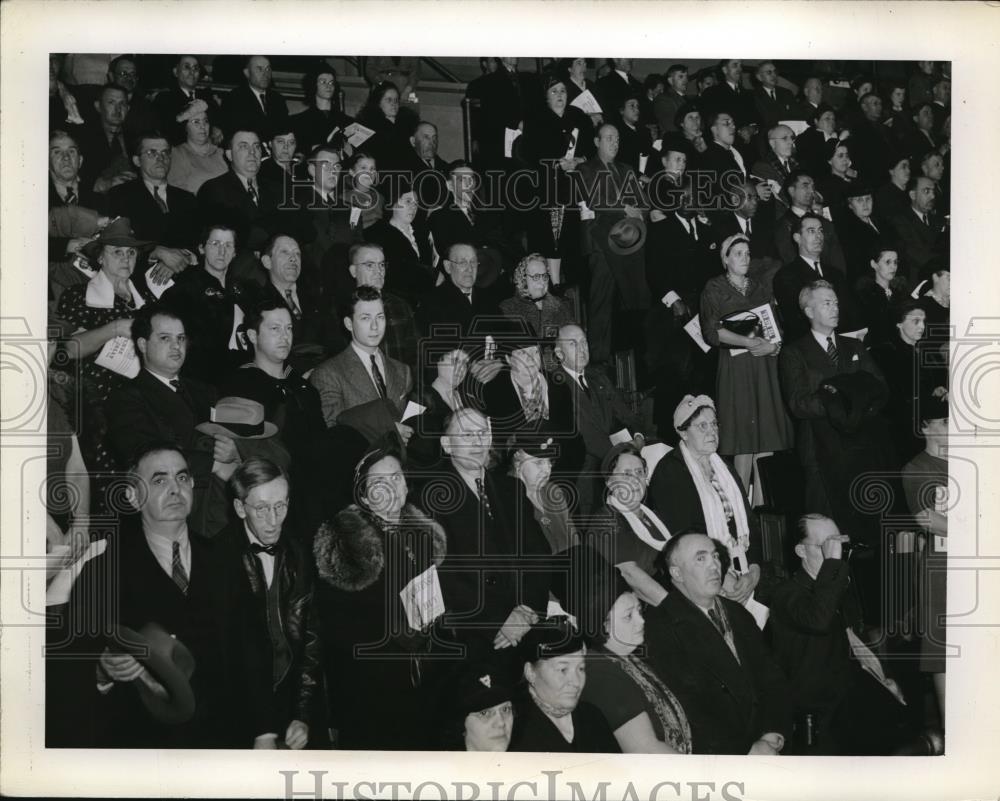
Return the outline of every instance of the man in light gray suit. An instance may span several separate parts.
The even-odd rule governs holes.
[[[386,319],[381,292],[373,287],[361,284],[353,292],[343,320],[344,326],[351,335],[351,344],[339,354],[323,362],[311,372],[310,381],[320,393],[323,414],[328,427],[335,425],[340,414],[347,410],[369,402],[384,399],[396,409],[398,421],[404,411],[413,382],[410,367],[383,354],[379,348],[386,331]]]

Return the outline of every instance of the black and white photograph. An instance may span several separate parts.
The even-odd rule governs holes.
[[[974,798],[997,790],[989,752],[997,691],[980,685],[996,645],[996,499],[990,488],[1000,330],[991,246],[997,99],[983,37],[996,9],[942,4],[761,3],[759,17],[737,3],[596,4],[96,3],[13,2],[4,10],[4,93],[17,76],[26,119],[3,97],[3,364],[4,793],[15,795],[231,795],[284,798]],[[47,36],[43,9],[115,24],[74,38],[66,17]],[[859,33],[855,42],[820,29],[821,47],[796,34],[823,19]],[[23,53],[10,54],[12,19],[33,33]]]

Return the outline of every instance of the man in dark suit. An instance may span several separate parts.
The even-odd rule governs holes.
[[[664,76],[666,83],[664,90],[653,102],[653,112],[661,135],[678,130],[674,119],[678,110],[687,103],[688,69],[686,65],[680,64],[671,64]]]
[[[143,130],[156,127],[157,118],[151,105],[139,87],[141,83],[136,58],[129,54],[121,54],[110,61],[107,74],[107,83],[123,87],[127,93],[128,110],[123,126],[127,142]]]
[[[775,216],[771,208],[775,205],[774,200],[761,202],[757,194],[755,182],[749,181],[730,190],[727,196],[725,208],[712,217],[711,233],[720,245],[730,236],[737,234],[747,237],[750,241],[751,253],[751,276],[758,277],[765,275],[770,265],[776,270],[780,265],[776,258],[777,254],[774,241]]]
[[[354,292],[344,311],[343,324],[351,335],[351,343],[339,354],[325,361],[314,369],[309,379],[320,395],[324,419],[328,427],[334,427],[341,412],[371,401],[386,400],[395,408],[401,418],[413,385],[413,378],[409,367],[381,353],[379,346],[385,334],[386,322],[381,293],[372,287],[360,286]]]
[[[416,192],[421,210],[437,208],[447,202],[448,196],[447,184],[448,172],[448,164],[438,154],[438,129],[432,122],[420,121],[409,140],[413,150],[405,156],[404,192],[408,187]]]
[[[139,178],[115,187],[108,194],[108,204],[111,216],[128,216],[136,236],[174,250],[187,250],[191,255],[196,250],[199,231],[198,210],[195,196],[180,188],[168,185],[167,178],[171,162],[171,147],[166,136],[156,131],[147,131],[140,134],[134,142],[132,160],[139,173]]]
[[[241,578],[236,601],[251,621],[246,656],[251,685],[257,688],[251,704],[255,748],[277,748],[280,744],[291,750],[303,749],[309,742],[318,743],[326,736],[322,729],[321,646],[318,622],[313,603],[313,558],[300,539],[283,530],[288,512],[289,482],[281,468],[266,459],[249,459],[238,467],[228,482],[238,520],[220,535]]]
[[[83,158],[80,147],[73,135],[64,130],[55,129],[51,132],[49,138],[49,178],[48,207],[50,211],[55,208],[77,206],[101,214],[105,209],[105,198],[94,191],[81,180],[80,174]],[[73,256],[89,238],[85,237],[49,236],[49,261],[62,261]]]
[[[877,542],[880,533],[879,522],[852,503],[851,486],[862,473],[890,468],[891,449],[887,439],[888,425],[880,414],[888,398],[888,390],[882,373],[860,340],[835,334],[840,317],[837,293],[828,280],[814,280],[801,290],[798,300],[810,327],[804,335],[788,339],[780,354],[779,364],[783,394],[790,413],[797,422],[796,440],[805,479],[805,508],[832,517],[842,529],[861,541]],[[875,591],[865,599],[877,605],[866,610],[874,619],[878,613],[877,603],[878,575],[868,576],[874,582],[863,589]]]
[[[814,181],[811,175],[801,170],[793,170],[783,188],[783,192],[788,200],[788,211],[777,220],[774,231],[774,244],[781,262],[786,264],[796,258],[798,247],[792,235],[799,227],[799,219],[806,213],[817,213],[821,215],[824,234],[823,250],[821,257],[824,264],[830,264],[842,273],[846,275],[846,263],[841,245],[836,233],[836,228],[828,217],[828,210],[818,208]]]
[[[808,323],[799,304],[799,293],[807,285],[817,279],[825,279],[833,285],[838,297],[845,299],[845,306],[849,303],[846,275],[831,263],[822,258],[827,227],[823,218],[810,212],[797,219],[798,225],[791,237],[798,248],[798,255],[776,272],[773,282],[773,290],[786,340],[793,339],[808,331]]]
[[[937,258],[948,264],[948,232],[944,220],[935,213],[936,198],[934,181],[924,176],[918,176],[910,180],[908,191],[911,204],[908,211],[897,216],[893,221],[900,245],[901,266],[911,286],[915,286],[925,273],[925,269],[931,260]]]
[[[355,283],[355,287],[370,286],[381,292],[386,319],[386,330],[380,346],[385,356],[405,364],[415,376],[418,369],[418,347],[420,335],[413,308],[405,299],[385,290],[389,266],[382,248],[374,244],[358,244],[351,247],[348,271]],[[397,268],[393,262],[393,270]]]
[[[643,323],[650,304],[649,292],[644,279],[644,253],[642,247],[624,251],[611,242],[610,233],[615,225],[626,218],[642,219],[645,200],[635,170],[618,161],[619,135],[616,126],[606,123],[598,128],[594,139],[598,154],[579,167],[578,173],[588,211],[583,213],[581,250],[588,260],[590,268],[590,287],[588,299],[589,327],[594,348],[594,363],[607,364],[614,351],[634,348],[644,351]]]
[[[758,84],[753,93],[753,100],[759,122],[764,130],[769,130],[777,126],[780,121],[793,119],[795,115],[795,101],[792,92],[785,88],[778,85],[778,74],[776,66],[773,61],[763,61],[758,64],[756,71],[756,76]]]
[[[645,617],[645,642],[649,664],[678,697],[691,725],[693,752],[701,754],[780,754],[792,730],[791,702],[786,678],[769,653],[755,620],[741,605],[720,596],[723,574],[717,543],[704,534],[692,531],[675,533],[661,552],[662,564],[669,573],[672,589],[658,606],[648,608]]]
[[[261,262],[268,277],[262,288],[251,282],[245,283],[242,293],[245,298],[243,305],[248,307],[279,303],[288,309],[293,322],[293,346],[287,361],[300,372],[307,372],[329,356],[342,351],[347,341],[334,321],[335,309],[325,301],[314,281],[302,273],[302,252],[296,239],[279,233],[270,239],[261,252]]]
[[[318,287],[323,294],[327,305],[335,305],[339,288],[338,278],[347,260],[348,249],[361,234],[361,226],[351,228],[350,211],[344,200],[344,193],[348,187],[342,186],[343,173],[342,168],[344,154],[336,144],[324,143],[317,146],[308,156],[304,165],[299,168],[309,177],[309,182],[297,182],[294,186],[294,202],[298,210],[293,224],[301,242],[303,253],[303,271],[309,282]]]
[[[183,322],[175,312],[160,306],[147,306],[140,310],[132,324],[132,337],[142,365],[139,375],[113,393],[108,400],[108,445],[117,462],[124,467],[141,447],[153,441],[172,441],[183,453],[193,479],[194,517],[199,531],[207,537],[216,534],[226,523],[226,504],[222,484],[240,459],[233,439],[220,435],[213,437],[199,433],[195,426],[209,420],[216,394],[213,388],[195,379],[179,378],[187,352],[187,339]]]
[[[860,113],[851,128],[850,145],[853,164],[862,180],[874,184],[882,183],[885,171],[889,169],[893,145],[889,128],[883,124],[883,106],[881,98],[876,93],[868,93],[859,99]]]
[[[770,604],[775,657],[789,678],[797,723],[791,753],[815,755],[891,755],[905,737],[903,695],[890,679],[876,677],[868,668],[882,670],[871,650],[861,650],[848,631],[860,625],[858,601],[845,548],[850,541],[830,518],[816,514],[804,515],[794,533],[794,551],[800,560],[800,568],[776,588]],[[867,658],[860,662],[855,651]]]
[[[610,435],[625,427],[633,434],[643,433],[641,420],[626,404],[612,382],[603,371],[590,367],[590,349],[586,333],[578,325],[567,325],[560,328],[554,354],[560,365],[549,380],[549,413],[551,430],[578,434],[583,438],[584,453],[581,463],[579,448],[565,448],[555,466],[556,471],[575,476],[578,500],[578,514],[585,517],[599,505],[600,466],[603,459],[611,448]]]
[[[477,318],[500,317],[500,310],[491,293],[475,288],[479,265],[478,252],[471,243],[455,242],[443,256],[443,267],[447,278],[424,297],[417,310],[418,320],[425,335],[434,336],[436,330],[444,334],[444,328],[455,329],[451,334],[461,338],[469,336]]]
[[[235,88],[227,95],[222,104],[222,112],[227,135],[238,129],[262,132],[269,130],[272,124],[288,116],[287,105],[283,96],[271,87],[272,81],[272,71],[269,58],[259,55],[254,55],[247,58],[243,73],[248,82]]]
[[[177,115],[195,99],[204,100],[208,106],[208,117],[213,129],[213,142],[216,134],[221,137],[220,110],[209,89],[199,89],[197,85],[203,72],[198,56],[186,54],[179,56],[172,70],[177,84],[158,92],[152,104],[158,115],[161,130],[174,133],[176,137],[175,141],[183,141],[182,130],[176,120]]]
[[[519,130],[528,114],[538,104],[539,92],[535,76],[518,71],[518,57],[502,57],[496,71],[484,77],[480,107],[482,127],[479,143],[479,155],[484,169],[511,169],[514,164],[513,158],[505,155],[505,137],[507,129]]]
[[[148,442],[129,462],[128,502],[140,513],[107,540],[106,552],[86,563],[71,595],[69,616],[77,627],[86,624],[88,635],[77,635],[69,647],[80,651],[79,690],[75,699],[81,719],[75,746],[134,748],[248,748],[254,743],[244,709],[253,699],[244,668],[243,626],[234,603],[236,595],[235,575],[218,543],[202,537],[189,526],[193,479],[184,455],[170,443]],[[144,696],[164,694],[161,678],[134,656],[136,643],[119,629],[122,625],[147,637],[164,660],[171,660],[170,650],[184,646],[197,665],[188,682],[193,692],[193,717],[182,723],[167,723],[154,716]]]
[[[200,219],[223,222],[235,229],[240,246],[250,251],[258,250],[269,237],[268,226],[280,200],[269,192],[266,186],[258,182],[263,150],[258,133],[252,129],[238,129],[228,139],[225,154],[231,165],[228,173],[206,181],[201,187],[197,195]],[[235,267],[240,278],[254,277],[253,264],[236,263]]]
[[[82,125],[75,136],[83,155],[81,178],[86,187],[100,193],[105,193],[114,186],[136,177],[128,156],[128,151],[123,126],[128,110],[127,90],[112,83],[102,88],[94,105],[97,112],[97,117]]]
[[[514,647],[532,624],[546,615],[550,575],[544,568],[544,556],[552,552],[534,517],[522,483],[504,471],[487,471],[492,441],[488,420],[479,412],[466,407],[453,414],[441,439],[442,449],[450,461],[446,470],[430,479],[424,489],[424,497],[449,497],[448,504],[427,510],[448,534],[448,552],[438,572],[447,613],[443,624],[479,655],[486,656],[498,648]]]
[[[736,145],[736,124],[731,113],[719,110],[708,114],[705,120],[712,139],[704,153],[698,156],[698,171],[707,176],[704,182],[711,198],[712,208],[718,208],[719,200],[725,191],[737,183],[747,182],[750,175],[750,166]],[[770,199],[770,189],[764,184],[760,191],[763,199]],[[701,184],[699,184],[699,195],[701,192]]]
[[[611,59],[614,68],[606,75],[595,83],[595,95],[606,116],[606,121],[615,121],[619,111],[629,97],[640,97],[643,90],[642,84],[632,75],[633,59]]]
[[[783,125],[777,125],[767,130],[767,143],[768,147],[765,157],[754,162],[751,172],[754,179],[766,181],[775,200],[773,214],[779,216],[787,210],[787,199],[782,195],[781,190],[791,173],[799,167],[795,157],[795,137],[791,128]]]
[[[677,195],[680,201],[671,207],[651,211],[645,254],[646,278],[652,298],[652,306],[647,323],[647,365],[656,383],[655,409],[670,413],[684,395],[711,390],[715,380],[715,361],[698,348],[682,326],[698,313],[701,291],[708,280],[718,274],[720,262],[717,240],[705,216],[698,213],[692,180],[685,179]]]
[[[727,111],[735,122],[737,129],[744,129],[759,123],[750,90],[743,87],[742,61],[734,59],[725,59],[719,62],[720,81],[704,90],[701,99],[706,117],[718,111]]]

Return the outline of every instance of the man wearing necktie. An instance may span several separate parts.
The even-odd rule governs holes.
[[[807,212],[800,217],[792,238],[798,249],[798,256],[792,261],[779,269],[773,279],[774,293],[786,341],[805,333],[809,327],[799,303],[799,294],[804,287],[818,279],[824,279],[832,284],[843,308],[844,331],[853,331],[859,327],[857,309],[844,274],[827,261],[820,261],[824,250],[826,225],[823,218]]]
[[[916,286],[924,275],[925,269],[932,259],[939,258],[948,263],[948,247],[949,237],[942,220],[935,212],[937,197],[937,187],[932,179],[921,175],[911,179],[908,188],[910,208],[896,217],[894,223],[900,246],[900,267],[906,271],[906,276],[911,286]]]
[[[342,412],[372,401],[384,401],[388,416],[393,418],[397,429],[406,439],[411,432],[408,427],[399,425],[412,385],[412,375],[408,366],[385,355],[380,348],[386,329],[386,317],[381,293],[373,287],[361,285],[355,289],[344,311],[343,324],[351,336],[351,344],[337,355],[323,362],[313,370],[309,379],[321,396],[323,415],[329,428],[334,426]]]
[[[793,118],[794,112],[794,97],[790,91],[778,85],[778,73],[774,61],[763,61],[758,64],[756,71],[756,77],[760,87],[754,93],[754,103],[760,123],[764,131],[771,129],[778,125],[780,121]]]
[[[102,89],[94,105],[97,112],[97,117],[81,127],[79,139],[83,156],[81,176],[85,187],[102,193],[121,183],[136,176],[129,161],[123,131],[126,116],[129,108],[127,90],[116,84],[109,84]]]
[[[235,602],[237,591],[234,572],[218,542],[202,537],[189,521],[195,479],[183,454],[171,444],[161,441],[147,443],[131,458],[124,498],[139,514],[109,539],[105,552],[86,563],[70,599],[70,615],[83,615],[89,632],[103,632],[103,636],[76,633],[69,647],[82,649],[79,664],[82,683],[72,711],[64,713],[80,718],[75,730],[75,747],[180,748],[247,748],[254,744],[245,709],[249,700],[245,669],[243,631]],[[141,633],[153,625],[187,649],[197,666],[188,680],[194,697],[192,717],[178,724],[160,721],[138,691],[165,692],[159,676],[124,649],[120,637],[108,634],[123,626]],[[84,654],[101,653],[96,661]]]
[[[687,531],[674,534],[660,554],[661,564],[669,576],[671,590],[660,604],[649,607],[645,615],[645,640],[648,664],[677,696],[686,713],[691,727],[693,753],[779,755],[792,731],[792,710],[787,680],[771,656],[753,616],[739,604],[721,596],[723,573],[719,544],[702,533]]]
[[[831,517],[843,531],[849,531],[853,540],[875,544],[881,540],[880,515],[865,510],[854,501],[857,477],[894,467],[888,422],[881,413],[889,397],[885,377],[865,346],[859,339],[836,334],[841,316],[837,292],[829,281],[819,279],[801,289],[799,301],[810,328],[803,335],[786,339],[778,360],[783,397],[796,424],[796,441],[805,484],[805,509]],[[868,625],[878,625],[881,612],[879,564],[880,548],[874,547],[869,558],[858,563],[855,571]]]
[[[247,58],[243,72],[246,82],[235,88],[225,97],[222,106],[222,115],[228,129],[242,128],[260,131],[269,130],[273,124],[284,121],[288,117],[287,104],[283,96],[272,88],[273,76],[271,64],[267,56],[253,55]]]
[[[289,481],[282,469],[267,459],[248,459],[233,473],[228,484],[238,520],[223,533],[234,569],[238,572],[238,604],[247,612],[249,629],[246,656],[253,696],[251,705],[253,748],[273,749],[282,745],[296,751],[323,734],[318,722],[321,680],[321,642],[313,604],[312,556],[286,526],[289,504]]]
[[[195,99],[203,100],[207,104],[209,121],[212,126],[213,142],[221,139],[219,108],[211,93],[206,90],[199,90],[197,86],[202,75],[202,67],[197,56],[189,54],[179,55],[172,69],[172,73],[176,81],[174,85],[159,92],[152,103],[158,118],[160,130],[173,131],[179,126],[175,118]]]
[[[182,377],[181,373],[187,354],[187,337],[184,325],[177,313],[164,307],[148,305],[140,309],[132,324],[132,335],[142,368],[137,376],[112,394],[107,403],[109,449],[119,465],[124,466],[138,449],[151,442],[167,440],[177,443],[190,469],[194,502],[193,521],[198,531],[207,536],[215,535],[226,523],[225,501],[218,489],[238,462],[239,456],[233,439],[220,435],[208,437],[199,433],[196,426],[209,420],[211,407],[216,399],[215,389],[193,378]]]
[[[550,578],[541,557],[552,552],[535,518],[521,482],[504,469],[490,470],[492,435],[488,420],[481,412],[465,407],[450,417],[440,444],[447,459],[446,466],[425,483],[422,497],[450,499],[427,509],[448,535],[448,552],[439,570],[442,593],[449,614],[444,621],[468,647],[481,656],[516,645],[532,624],[545,614]]]

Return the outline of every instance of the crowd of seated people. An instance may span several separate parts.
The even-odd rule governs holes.
[[[631,59],[551,59],[531,73],[514,58],[483,58],[483,75],[470,83],[472,153],[449,164],[438,155],[439,122],[415,111],[419,60],[382,57],[365,72],[371,91],[355,120],[339,107],[337,71],[321,58],[302,77],[304,111],[292,114],[265,55],[249,55],[232,90],[208,87],[199,55],[179,54],[164,85],[145,80],[142,56],[109,57],[105,82],[83,81],[74,56],[50,59],[49,203],[50,429],[47,540],[50,553],[46,725],[47,746],[884,755],[940,752],[943,744],[949,313],[950,64],[921,61],[891,82],[856,75],[848,91],[806,72],[800,88],[781,75],[781,62],[726,60],[695,75],[678,62],[661,75],[635,76]],[[888,607],[886,511],[911,531],[916,602],[904,611]],[[859,502],[867,474],[887,477],[893,495],[884,510]]]

